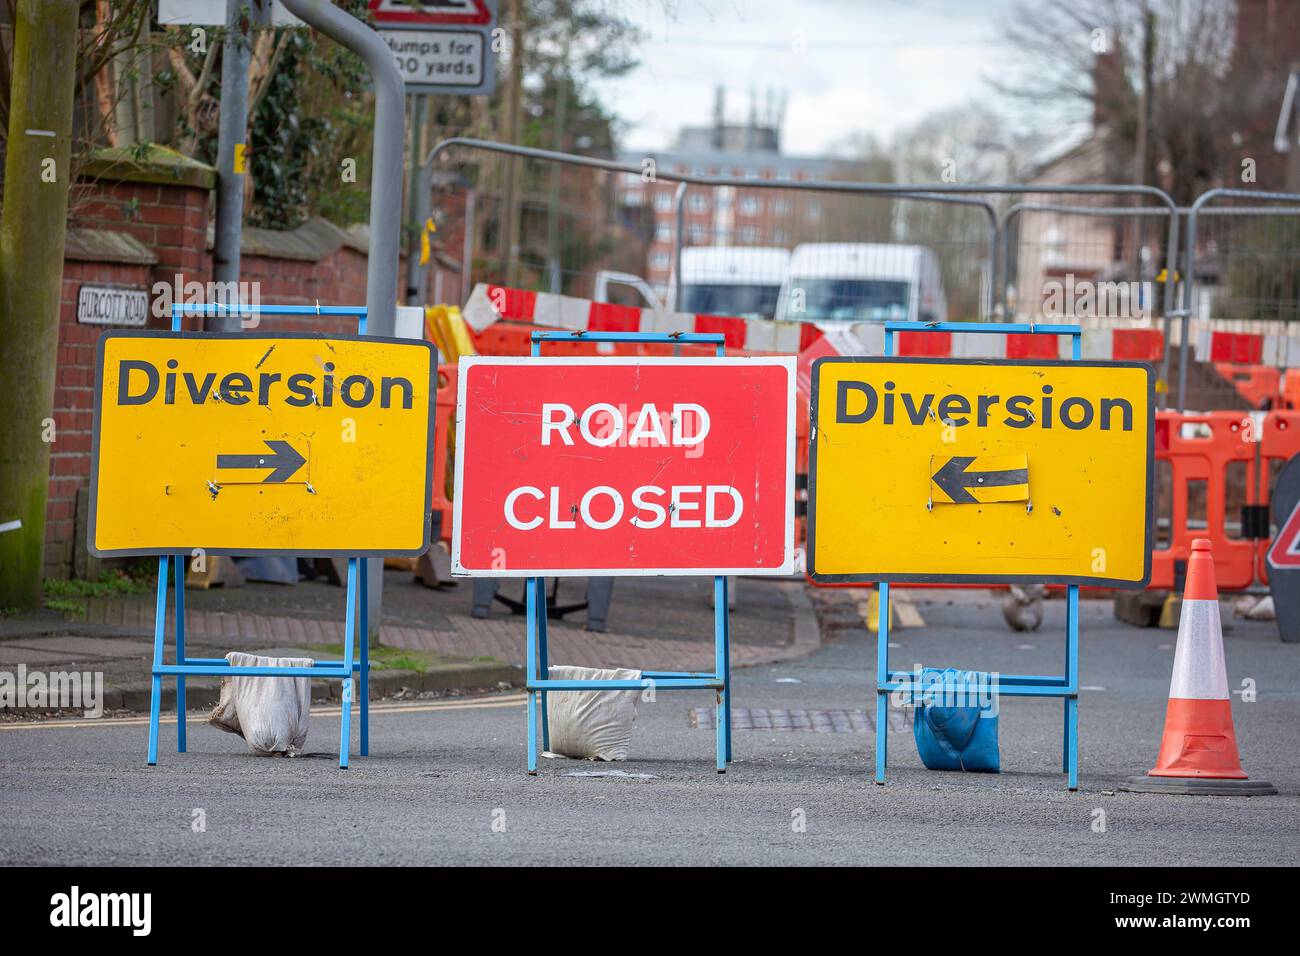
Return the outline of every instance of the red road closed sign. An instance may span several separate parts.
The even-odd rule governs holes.
[[[683,359],[679,358],[481,357],[460,359],[457,418],[453,574],[508,577],[793,573],[795,361],[793,357]]]

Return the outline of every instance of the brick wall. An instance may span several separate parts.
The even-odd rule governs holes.
[[[207,249],[208,189],[200,185],[173,184],[150,182],[102,182],[82,184],[77,192],[77,200],[70,212],[70,226],[123,233],[136,239],[154,253],[156,260],[146,284],[151,288],[155,282],[174,283],[178,273],[184,282],[197,281],[207,283],[211,274],[211,256]],[[169,318],[150,321],[150,327],[169,328]]]
[[[320,262],[254,255],[241,256],[240,281],[259,281],[262,304],[308,305],[365,305],[367,256],[350,247],[343,246]],[[357,331],[355,322],[347,318],[283,317],[265,317],[259,324],[258,331],[322,331],[351,334]]]

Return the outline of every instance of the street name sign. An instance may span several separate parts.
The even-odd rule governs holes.
[[[97,325],[146,326],[149,315],[149,295],[146,289],[129,286],[111,285],[92,285],[84,284],[79,287],[77,305],[77,323]]]
[[[564,576],[788,574],[793,572],[795,358],[477,357],[459,361],[453,574],[508,577]]]
[[[185,333],[122,330],[101,337],[97,354],[89,547],[98,556],[188,553],[199,548],[210,554],[418,555],[429,545],[435,361],[430,343],[379,337],[331,336],[314,333]]]
[[[1141,363],[1062,361],[998,361],[838,357],[818,359],[812,372],[808,561],[810,577],[819,582],[1029,582],[1143,587],[1150,576],[1154,435],[1153,373]]]
[[[467,95],[490,95],[495,89],[496,57],[492,47],[492,34],[496,26],[496,0],[371,0],[369,8],[380,35],[389,46],[408,93]]]

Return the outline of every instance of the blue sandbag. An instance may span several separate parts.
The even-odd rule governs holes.
[[[952,669],[924,668],[921,672],[923,690],[915,695],[914,736],[922,763],[931,770],[961,770],[979,772],[1000,772],[996,686],[988,673]],[[975,706],[942,706],[951,702],[962,703],[975,702]]]

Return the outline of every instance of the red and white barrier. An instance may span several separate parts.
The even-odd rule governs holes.
[[[660,311],[593,301],[564,295],[528,291],[487,284],[477,284],[462,311],[463,318],[478,333],[499,320],[508,320],[567,330],[597,332],[680,332],[723,333],[727,347],[758,351],[793,354],[799,350],[803,324],[700,314]]]
[[[895,353],[902,357],[972,358],[995,359],[1069,359],[1072,354],[1071,337],[1022,334],[928,331],[895,332]],[[1088,359],[1141,361],[1157,361],[1163,353],[1163,336],[1159,330],[1143,328],[1118,329],[1084,329],[1081,340],[1082,357]],[[884,349],[884,329],[878,324],[861,323],[826,332],[838,354],[881,355]]]

